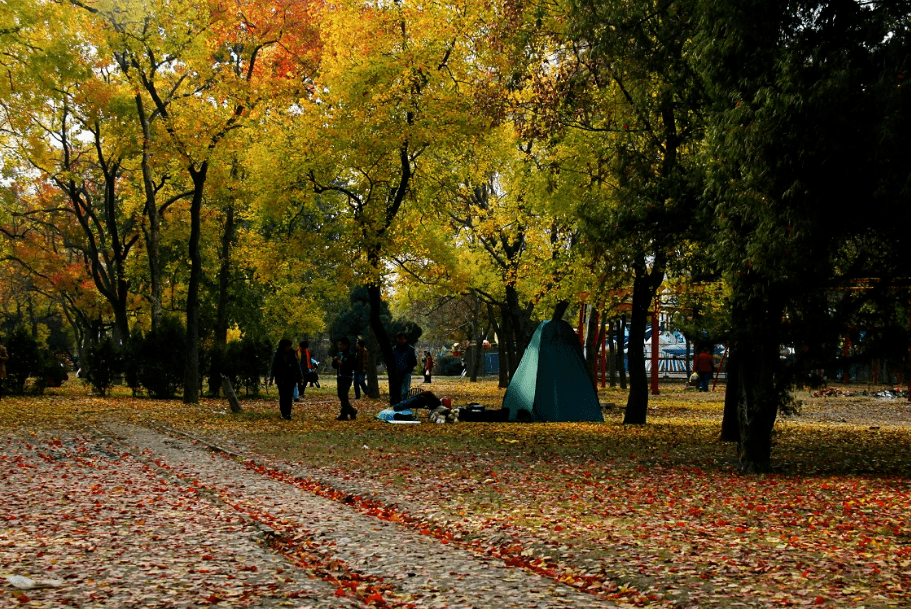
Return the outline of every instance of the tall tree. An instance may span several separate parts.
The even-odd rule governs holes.
[[[44,234],[55,234],[62,247],[81,252],[87,275],[110,305],[114,317],[115,342],[123,341],[129,332],[128,310],[131,298],[128,276],[128,265],[135,251],[141,215],[131,204],[128,190],[123,187],[128,172],[125,163],[134,149],[123,128],[123,104],[127,94],[109,69],[96,69],[93,53],[85,43],[87,36],[80,20],[69,21],[67,12],[58,6],[52,11],[45,11],[41,29],[33,30],[27,61],[11,65],[8,75],[11,86],[4,96],[7,134],[10,142],[5,162],[17,164],[14,170],[21,180],[8,202],[20,204],[18,211],[10,211],[26,220]],[[47,187],[55,187],[61,195],[56,197]]]
[[[202,271],[200,249],[202,209],[210,166],[214,154],[228,142],[231,132],[243,125],[261,99],[269,93],[272,84],[312,68],[309,42],[313,42],[307,3],[287,0],[264,3],[237,0],[223,4],[202,4],[194,2],[101,2],[91,5],[74,2],[98,17],[109,31],[109,49],[122,72],[161,120],[173,155],[181,160],[190,182],[190,231],[187,245],[190,270],[186,294],[187,355],[183,398],[186,403],[199,401],[199,294]]]
[[[420,178],[428,149],[453,145],[468,138],[479,126],[471,119],[470,100],[463,92],[470,51],[462,34],[477,24],[471,17],[460,14],[464,7],[449,5],[419,7],[398,3],[371,5],[350,1],[327,6],[323,12],[324,54],[315,94],[305,106],[288,115],[295,134],[297,172],[319,199],[335,202],[339,223],[347,228],[339,233],[353,260],[347,281],[366,283],[370,306],[370,323],[390,375],[390,400],[398,401],[401,380],[394,365],[392,346],[381,319],[386,261],[403,248],[397,232],[402,210],[414,201],[414,182]]]
[[[644,338],[649,312],[670,265],[681,253],[679,245],[696,223],[700,186],[696,151],[701,140],[703,98],[699,76],[692,67],[694,4],[691,0],[635,2],[574,0],[552,3],[532,1],[512,4],[499,36],[507,43],[506,64],[500,68],[511,116],[527,140],[541,142],[550,155],[545,170],[575,173],[587,191],[579,197],[587,203],[573,209],[584,247],[578,250],[592,266],[607,269],[606,285],[614,285],[624,274],[632,284],[629,355],[630,389],[624,422],[641,424],[647,420],[648,384],[645,368]],[[572,142],[559,151],[560,141]]]
[[[833,334],[843,333],[847,310],[858,306],[883,307],[874,290],[866,298],[846,299],[839,290],[860,279],[885,287],[906,286],[911,272],[907,260],[908,234],[903,228],[911,218],[911,152],[905,144],[911,134],[911,94],[903,81],[911,68],[911,5],[907,2],[797,1],[781,0],[774,2],[705,2],[700,53],[714,100],[708,149],[719,230],[715,252],[731,286],[732,329],[741,468],[749,472],[771,471],[771,433],[779,410],[789,404],[793,373],[778,354],[782,344],[796,348],[799,366],[830,359]]]

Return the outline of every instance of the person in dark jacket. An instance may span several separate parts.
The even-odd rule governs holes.
[[[278,389],[279,397],[279,405],[281,417],[286,420],[291,420],[291,414],[293,402],[293,395],[295,386],[302,381],[300,365],[295,352],[292,348],[292,341],[287,338],[281,338],[271,361],[269,384],[275,383]]]
[[[341,405],[341,411],[336,420],[343,421],[348,420],[349,416],[351,420],[356,419],[358,410],[351,406],[348,396],[348,392],[353,382],[354,369],[355,365],[355,356],[350,351],[350,340],[346,337],[341,337],[338,342],[339,353],[333,358],[332,367],[336,369],[337,373],[337,392]]]
[[[354,383],[355,399],[360,400],[361,390],[366,398],[369,394],[369,390],[366,382],[369,363],[369,351],[365,348],[365,343],[363,339],[358,339],[356,343],[355,352]]]
[[[417,364],[417,357],[414,347],[408,343],[406,334],[403,332],[399,332],[396,337],[396,344],[393,349],[393,353],[397,370],[401,379],[401,399],[407,399],[411,384],[411,379],[413,371]]]
[[[424,356],[422,359],[424,375],[424,383],[432,383],[432,373],[434,366],[434,360],[430,352],[431,351],[424,351]]]

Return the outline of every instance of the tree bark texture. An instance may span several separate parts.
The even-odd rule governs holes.
[[[222,387],[226,397],[227,397],[232,413],[238,413],[242,412],[242,407],[231,384],[230,380],[226,375],[222,374],[221,377]]]
[[[646,424],[649,395],[649,382],[645,365],[644,338],[646,328],[649,322],[649,311],[654,304],[655,295],[663,277],[663,272],[656,261],[651,271],[647,270],[643,260],[636,267],[634,278],[628,352],[628,360],[630,383],[630,388],[624,420],[624,424]],[[656,335],[651,340],[659,340]]]
[[[188,246],[188,253],[190,261],[190,272],[187,290],[186,317],[186,353],[183,403],[198,403],[199,399],[199,318],[200,314],[199,293],[202,269],[202,263],[200,250],[201,218],[202,202],[208,167],[208,162],[203,162],[198,168],[190,166],[189,170],[194,186],[194,192],[190,208],[190,234]]]
[[[621,389],[626,390],[628,385],[627,381],[628,347],[623,347],[626,343],[627,325],[626,317],[624,314],[621,319],[620,324],[618,351],[618,358],[619,380]]]
[[[607,342],[609,355],[608,364],[608,368],[609,384],[611,388],[617,387],[616,386],[617,354],[614,338],[615,334],[615,325],[613,321],[607,326],[610,330],[607,334]],[[619,332],[619,322],[617,322],[616,327]]]
[[[720,439],[726,442],[740,442],[740,429],[738,417],[738,411],[740,396],[739,370],[737,366],[737,358],[735,352],[729,351],[726,365],[727,373],[727,378],[724,407]]]
[[[216,348],[226,348],[228,327],[227,310],[230,299],[230,274],[232,266],[232,260],[231,256],[235,230],[234,208],[230,205],[226,208],[224,227],[221,243],[219,272],[218,277],[218,297],[214,327],[214,344]]]
[[[744,277],[734,291],[743,291],[740,299],[731,298],[734,303],[732,314],[733,338],[730,349],[735,353],[734,362],[728,362],[728,374],[736,367],[737,405],[737,419],[739,426],[739,453],[741,470],[750,473],[762,473],[771,472],[771,437],[780,404],[785,397],[784,389],[777,385],[776,378],[780,372],[779,347],[783,306],[774,286],[765,286],[761,293],[750,277]]]
[[[372,283],[367,286],[368,298],[370,309],[369,316],[370,326],[377,340],[387,372],[389,385],[389,395],[390,405],[398,404],[401,400],[401,386],[402,379],[396,367],[392,344],[380,317],[381,309],[381,286],[377,283]]]

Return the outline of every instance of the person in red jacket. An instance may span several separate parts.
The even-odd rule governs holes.
[[[432,373],[434,366],[434,359],[429,351],[425,351],[422,360],[423,364],[424,378],[424,383],[432,383]]]
[[[715,369],[714,364],[714,359],[711,353],[706,349],[702,349],[696,356],[693,363],[693,371],[699,375],[698,387],[701,391],[708,392],[709,381]]]

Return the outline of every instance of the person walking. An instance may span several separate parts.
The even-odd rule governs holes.
[[[715,369],[714,364],[714,359],[711,353],[707,349],[703,349],[695,356],[693,364],[693,371],[698,374],[699,378],[698,383],[699,390],[703,392],[708,392],[709,381]]]
[[[363,391],[365,397],[369,396],[369,391],[366,382],[369,360],[369,351],[365,348],[365,343],[363,339],[358,339],[356,343],[355,353],[354,376],[354,385],[355,399],[360,400],[361,391]]]
[[[434,359],[429,351],[425,351],[423,359],[424,383],[428,383],[428,384],[432,382],[432,373],[434,366]]]
[[[3,387],[5,379],[7,375],[6,370],[6,363],[9,359],[9,357],[6,349],[2,343],[2,337],[0,337],[0,399],[3,395]]]
[[[399,332],[396,337],[396,344],[393,350],[396,367],[401,379],[401,400],[407,399],[410,388],[412,373],[417,364],[417,359],[414,347],[408,343],[406,334],[403,332]]]
[[[295,352],[292,348],[292,341],[287,338],[281,338],[271,361],[269,384],[275,383],[278,389],[279,397],[279,406],[281,417],[285,420],[291,420],[291,416],[293,401],[293,395],[295,386],[302,382],[301,368]]]
[[[356,419],[358,410],[352,406],[348,397],[348,392],[351,387],[353,380],[355,357],[349,350],[350,342],[347,337],[341,337],[338,342],[339,353],[333,358],[332,367],[336,369],[337,373],[337,394],[339,398],[341,406],[341,411],[336,420],[343,421],[348,420],[349,416],[351,420]]]

